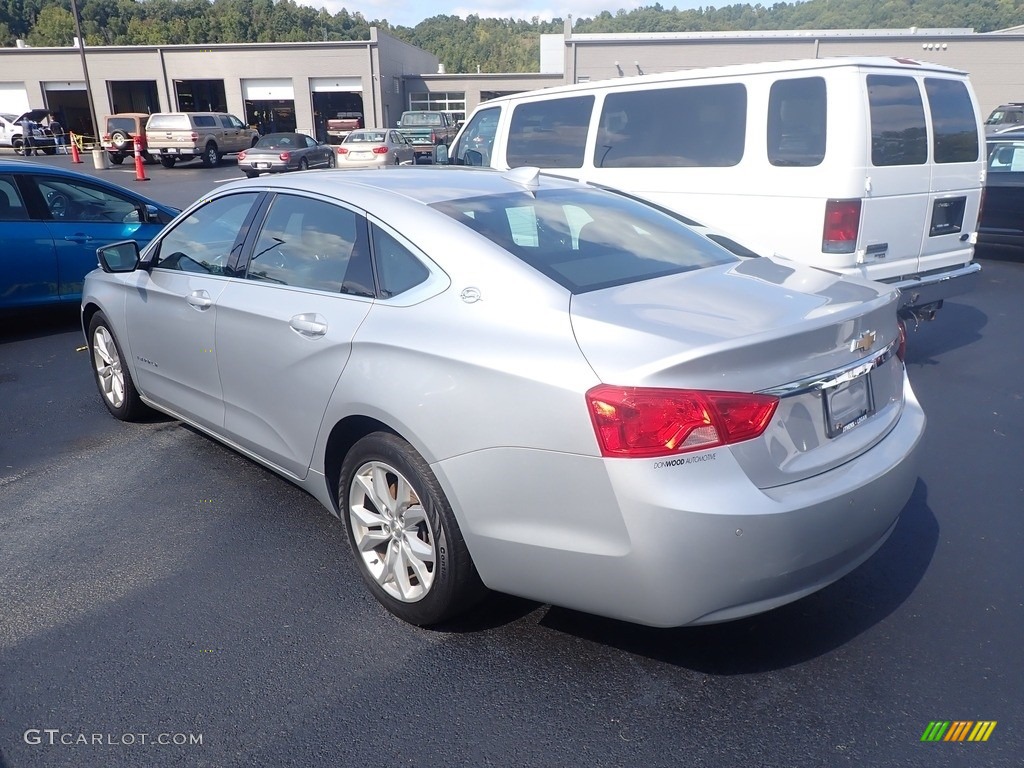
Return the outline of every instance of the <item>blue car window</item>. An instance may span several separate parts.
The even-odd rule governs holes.
[[[140,206],[137,200],[129,196],[107,188],[77,180],[54,177],[34,176],[36,184],[46,203],[51,218],[60,221],[119,223],[135,222],[140,220]]]
[[[29,218],[26,207],[14,182],[13,176],[0,176],[0,221],[23,221]]]

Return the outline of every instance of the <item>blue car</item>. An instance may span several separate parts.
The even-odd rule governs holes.
[[[146,244],[179,212],[124,188],[81,173],[24,160],[0,159],[0,309],[14,309],[58,303],[80,302],[84,275],[98,266],[96,248],[128,238]]]

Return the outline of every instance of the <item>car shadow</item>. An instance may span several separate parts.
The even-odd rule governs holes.
[[[907,323],[906,363],[909,368],[915,365],[935,365],[939,363],[938,356],[957,349],[968,346],[980,340],[984,329],[988,323],[988,315],[975,307],[964,304],[946,302],[935,321],[923,322],[915,326],[913,322]]]
[[[76,303],[67,305],[23,309],[10,309],[0,310],[0,344],[23,341],[73,331],[81,332],[81,322],[80,305]]]

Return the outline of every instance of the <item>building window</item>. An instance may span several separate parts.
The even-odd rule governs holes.
[[[458,122],[466,118],[466,105],[465,92],[420,92],[409,94],[409,110],[443,111],[451,113]]]

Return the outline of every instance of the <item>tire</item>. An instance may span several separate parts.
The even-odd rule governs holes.
[[[42,150],[45,155],[49,155],[51,156],[56,154],[56,147],[44,147]]]
[[[116,165],[121,165],[126,157],[122,154],[118,153],[111,153],[108,155],[111,162]]]
[[[16,155],[25,155],[24,141],[20,137],[12,139],[12,147]]]
[[[252,179],[257,177],[260,175],[256,172],[250,171],[243,171],[244,175],[248,178]]]
[[[130,142],[128,134],[122,130],[115,130],[111,135],[111,143],[120,150],[124,150]]]
[[[160,162],[162,166],[169,169],[174,167],[174,166],[178,158],[165,156],[160,156]]]
[[[333,151],[329,156],[327,164],[328,168],[335,168],[337,164],[335,153]]]
[[[204,167],[216,167],[220,162],[220,156],[215,143],[209,142],[205,148],[201,159]]]
[[[305,158],[301,158],[299,164],[298,170],[302,171],[306,171],[309,167],[308,160]]]
[[[104,404],[113,416],[124,421],[135,421],[148,413],[150,409],[141,401],[128,369],[124,364],[124,359],[121,349],[114,336],[108,320],[102,312],[97,312],[90,321],[88,335],[88,346],[95,381]]]
[[[376,599],[394,615],[420,627],[438,624],[473,608],[486,593],[446,497],[427,463],[408,443],[392,433],[377,432],[360,439],[347,454],[340,471],[339,503],[359,572]]]

